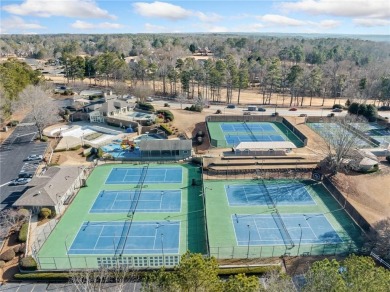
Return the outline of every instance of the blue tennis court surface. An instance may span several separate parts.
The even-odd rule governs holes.
[[[182,168],[178,167],[176,168],[148,168],[147,171],[144,182],[145,184],[162,183],[182,183]],[[113,168],[108,177],[105,184],[136,184],[139,182],[143,168]]]
[[[236,145],[242,142],[249,142],[284,141],[288,141],[288,137],[287,137],[274,125],[270,123],[260,122],[262,123],[241,122],[243,123],[221,123],[220,126],[227,144],[232,145]],[[286,133],[288,134],[288,130]]]
[[[284,245],[291,239],[295,245],[301,244],[333,244],[342,242],[341,239],[323,214],[283,214],[279,219],[273,215],[232,215],[232,220],[234,227],[237,243],[239,246],[250,245],[254,246],[259,245]],[[281,219],[287,231],[281,230],[281,223],[276,221]],[[301,229],[299,223],[302,228],[302,237],[300,241]]]
[[[251,135],[245,134],[247,135],[231,134],[224,134],[224,138],[225,138],[227,144],[236,145],[240,143],[241,142],[261,142],[270,141],[268,142],[275,141],[286,141],[287,139],[280,135],[275,134],[269,135],[271,134],[255,134]]]
[[[138,202],[136,210],[138,212],[180,212],[181,208],[181,190],[148,191],[142,190]],[[131,207],[136,191],[101,191],[95,201],[89,213],[128,213]]]
[[[160,223],[158,222],[132,222],[129,233],[121,254],[159,254],[163,253],[170,254],[178,254],[179,248],[180,222],[176,221],[171,221],[168,223],[165,221]],[[114,255],[121,239],[122,232],[125,226],[125,221],[119,222],[84,222],[70,248],[67,254],[80,254],[87,255],[91,254]]]
[[[304,184],[296,182],[290,182],[292,183],[274,184],[264,184],[262,183],[246,185],[225,185],[225,190],[228,198],[229,206],[251,206],[266,205],[270,206],[277,205],[314,205],[316,204],[306,189]]]
[[[256,132],[266,132],[270,133],[271,132],[278,133],[278,129],[277,131],[272,124],[268,123],[247,123],[243,122],[245,123],[223,123],[221,124],[221,128],[223,132],[245,132],[249,131]]]

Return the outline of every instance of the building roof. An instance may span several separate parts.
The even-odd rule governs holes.
[[[273,141],[271,142],[242,142],[238,144],[239,145],[235,147],[235,150],[241,150],[241,151],[245,150],[266,149],[264,150],[273,149],[289,149],[298,148],[292,142],[288,141]]]
[[[162,150],[191,150],[192,148],[192,141],[190,140],[167,140],[164,139],[160,140],[142,140],[138,143],[138,147],[139,145],[141,151]]]
[[[115,111],[121,108],[128,107],[129,105],[126,101],[122,100],[115,99],[113,100],[107,100],[102,106],[99,110],[99,111],[103,113],[107,113]]]
[[[45,172],[44,176],[34,177],[29,184],[31,186],[12,206],[55,206],[58,202],[62,195],[66,193],[81,173],[82,170],[76,166],[72,166],[68,167],[51,167]]]

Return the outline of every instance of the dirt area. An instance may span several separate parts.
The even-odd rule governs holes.
[[[381,165],[381,171],[373,174],[351,174],[347,175],[342,173],[337,174],[335,179],[339,188],[348,200],[371,225],[378,221],[386,218],[390,216],[390,165],[384,161]]]

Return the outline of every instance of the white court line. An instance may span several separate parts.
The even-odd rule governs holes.
[[[0,187],[2,187],[11,183],[11,181],[10,181],[6,183],[5,182],[2,186],[1,184]]]
[[[261,239],[262,239],[260,234],[259,229],[257,225],[256,220],[252,220],[254,221],[254,224],[256,228],[257,233],[261,241]]]
[[[96,250],[96,246],[101,236],[102,232],[104,228],[104,225],[101,229],[99,236],[98,236],[95,244],[93,250]]]
[[[242,188],[244,192],[244,193],[247,203],[249,203],[248,197],[247,197],[245,189],[245,186],[242,186]]]

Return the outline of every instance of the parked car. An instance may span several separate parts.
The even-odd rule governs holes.
[[[340,108],[336,108],[331,111],[336,112],[341,112],[344,110]]]
[[[305,114],[300,114],[299,117],[307,117],[309,115]]]
[[[38,155],[34,154],[29,156],[26,158],[26,161],[34,161],[39,160],[40,162],[43,158],[43,157],[42,155]]]
[[[289,111],[297,111],[297,108],[293,107],[294,108],[290,108]]]
[[[29,178],[18,178],[13,180],[12,180],[10,184],[8,185],[14,185],[14,186],[18,185],[22,185],[26,184],[32,180]]]
[[[267,111],[265,110],[267,109],[259,107],[258,110],[258,111],[263,112]]]
[[[147,96],[146,101],[151,102],[155,100],[151,97],[148,97]]]
[[[32,178],[34,174],[34,172],[26,171],[22,171],[18,174],[18,178]]]
[[[235,109],[237,107],[233,104],[229,104],[228,103],[227,108],[231,109]]]
[[[251,115],[251,112],[244,112],[243,115]]]

